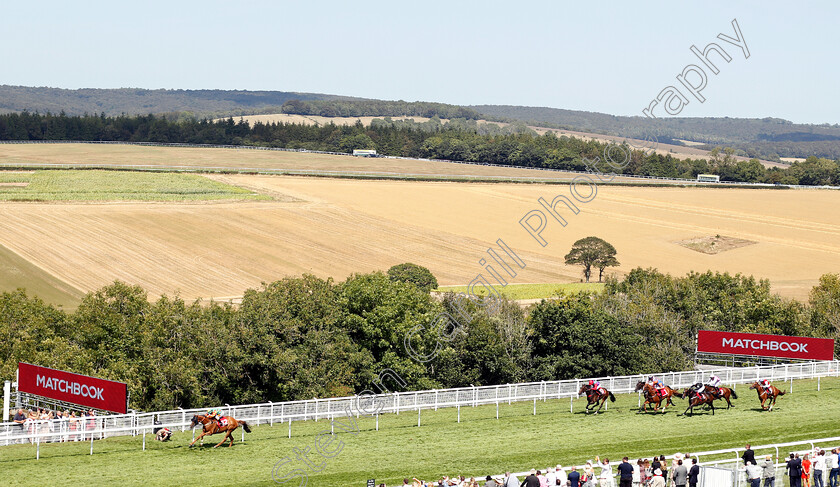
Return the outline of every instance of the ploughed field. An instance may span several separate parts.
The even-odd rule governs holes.
[[[210,448],[216,442],[205,441],[206,447],[187,448],[192,432],[176,432],[172,441],[160,444],[147,435],[147,450],[142,452],[142,437],[125,437],[94,441],[92,456],[89,442],[41,445],[41,460],[35,460],[35,445],[0,446],[0,462],[4,485],[208,485],[274,485],[272,471],[280,478],[288,474],[287,485],[302,485],[301,478],[290,475],[296,469],[306,473],[308,486],[358,487],[373,477],[378,484],[399,485],[405,476],[433,480],[445,475],[487,476],[557,465],[579,465],[599,454],[616,462],[623,456],[649,458],[654,454],[693,453],[728,448],[742,448],[746,442],[757,445],[840,436],[840,426],[835,418],[840,414],[840,378],[822,379],[819,393],[816,380],[796,380],[793,393],[780,397],[772,413],[761,411],[755,392],[739,384],[733,410],[699,411],[692,417],[680,416],[687,402],[675,398],[676,407],[665,413],[637,414],[638,395],[617,395],[609,410],[596,416],[582,414],[585,399],[575,399],[570,413],[570,399],[537,401],[535,416],[533,402],[501,404],[497,421],[495,405],[461,408],[461,423],[457,422],[457,409],[422,410],[421,426],[417,428],[417,412],[381,415],[377,432],[374,419],[362,416],[355,425],[343,419],[347,432],[336,424],[336,436],[331,438],[329,420],[292,423],[292,438],[288,438],[288,424],[258,425],[240,444],[241,430],[235,431],[236,442],[232,448]],[[733,453],[701,459],[732,465]],[[325,460],[318,452],[319,447],[334,454]],[[756,457],[777,453],[772,450],[756,450]],[[308,467],[299,453],[305,451]],[[789,384],[778,384],[783,389],[790,389]]]
[[[286,276],[307,273],[341,279],[352,273],[384,270],[397,263],[412,262],[428,267],[443,285],[464,285],[481,273],[493,280],[480,263],[489,247],[501,238],[527,265],[509,283],[579,283],[582,268],[562,263],[573,242],[593,234],[615,245],[621,266],[607,271],[620,275],[638,266],[655,268],[678,275],[707,270],[738,272],[769,279],[777,293],[804,299],[821,274],[840,271],[840,215],[836,210],[837,192],[822,190],[766,190],[721,188],[600,186],[588,203],[573,199],[568,184],[533,184],[345,179],[236,174],[193,175],[156,173],[156,177],[190,179],[156,186],[143,183],[152,173],[77,171],[64,173],[1,173],[0,194],[16,194],[0,203],[0,290],[22,287],[71,307],[81,294],[119,279],[143,287],[153,295],[180,293],[181,297],[226,299],[242,295],[244,290]],[[495,175],[525,174],[529,170],[279,152],[185,148],[45,144],[0,146],[0,163],[49,162],[147,164],[165,166],[296,168],[328,171],[336,160],[343,170],[386,169],[393,173],[439,170],[501,171]],[[540,235],[546,245],[542,246],[518,222],[532,210],[542,210],[546,224]],[[560,194],[577,205],[577,215],[560,202],[558,211],[568,224],[564,227],[537,202],[540,197],[549,202]],[[54,191],[38,186],[41,179],[53,180]],[[88,187],[87,193],[73,190],[68,181]],[[21,201],[21,194],[33,194],[36,201]],[[529,221],[538,228],[538,218]]]

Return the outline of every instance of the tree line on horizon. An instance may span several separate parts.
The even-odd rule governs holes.
[[[340,282],[308,275],[285,278],[245,291],[241,304],[188,302],[177,296],[164,296],[152,301],[141,287],[117,282],[87,294],[74,312],[63,311],[22,290],[0,293],[0,377],[13,378],[19,361],[125,382],[129,387],[132,409],[154,410],[345,396],[368,390],[382,369],[391,368],[407,382],[405,390],[415,390],[688,370],[692,365],[696,334],[699,329],[837,338],[840,327],[840,274],[825,274],[805,303],[771,294],[769,282],[747,276],[708,272],[675,277],[650,269],[635,269],[622,279],[609,278],[601,293],[560,294],[525,309],[504,297],[493,310],[447,292],[440,300],[428,291],[436,282],[431,274],[395,267],[391,271],[356,274]],[[460,326],[449,341],[439,341],[438,331],[428,325],[443,312],[459,317]],[[412,359],[405,349],[405,335],[418,327],[427,329],[412,338],[412,346],[421,357],[436,349],[433,360],[423,363]]]
[[[243,121],[196,119],[171,120],[154,115],[109,117],[102,115],[68,116],[64,114],[25,113],[0,115],[0,140],[77,140],[242,145],[287,148],[350,153],[355,149],[376,149],[378,154],[564,170],[610,172],[614,169],[604,163],[607,144],[549,133],[539,136],[520,123],[504,128],[491,129],[472,120],[455,119],[444,125],[437,117],[422,123],[384,118],[368,126],[358,123],[352,126],[325,125],[321,126],[287,123],[256,123],[251,125]],[[766,168],[756,159],[736,161],[734,149],[714,149],[709,158],[679,159],[668,154],[646,153],[624,146],[631,157],[619,174],[692,179],[698,174],[719,174],[722,181],[815,185],[840,185],[840,161],[813,157],[785,168]],[[587,161],[601,160],[600,165],[587,168]]]

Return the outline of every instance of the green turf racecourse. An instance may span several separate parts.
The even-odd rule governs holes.
[[[329,421],[294,422],[289,440],[287,424],[259,425],[240,443],[240,429],[236,431],[237,443],[231,448],[187,448],[191,432],[175,433],[173,441],[163,444],[147,436],[147,451],[141,451],[142,437],[123,437],[94,441],[94,455],[89,455],[90,443],[41,444],[41,460],[35,460],[35,445],[0,446],[0,485],[202,485],[276,485],[271,478],[272,468],[286,456],[292,460],[277,471],[281,474],[307,468],[294,452],[309,449],[309,459],[321,472],[309,472],[307,486],[363,486],[370,477],[391,486],[400,485],[403,477],[433,478],[458,474],[481,476],[561,464],[579,464],[598,455],[617,459],[626,454],[632,458],[678,452],[695,452],[741,447],[748,441],[755,445],[840,436],[840,378],[823,379],[818,393],[816,380],[796,380],[793,393],[780,398],[774,411],[764,412],[759,409],[756,393],[743,384],[736,388],[739,397],[733,409],[699,413],[693,417],[680,416],[686,401],[675,399],[679,409],[662,414],[637,414],[638,395],[619,395],[607,412],[595,416],[582,414],[585,399],[574,399],[575,414],[570,413],[570,399],[537,402],[537,414],[533,416],[533,401],[500,405],[500,420],[496,420],[496,405],[461,408],[461,423],[457,423],[457,409],[422,410],[420,428],[416,411],[379,416],[379,432],[372,418],[361,418],[358,433],[337,433],[329,450],[341,448],[333,458],[325,460],[316,452],[316,434],[330,427]],[[296,479],[284,485],[303,485]]]

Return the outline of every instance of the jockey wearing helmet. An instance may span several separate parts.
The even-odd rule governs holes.
[[[772,394],[770,381],[767,379],[761,379],[760,378],[759,383],[765,390],[768,395]]]
[[[590,390],[592,390],[596,391],[600,389],[601,385],[600,381],[593,380],[589,380],[588,385],[590,386]]]
[[[220,410],[216,409],[210,409],[207,413],[207,417],[212,420],[216,421],[219,427],[221,427],[221,421],[222,415]]]
[[[660,396],[665,396],[665,387],[664,383],[660,380],[651,375],[648,378],[648,382],[655,390]]]
[[[711,375],[707,383],[710,386],[716,390],[716,395],[721,395],[721,388],[720,390],[721,379],[715,375]]]

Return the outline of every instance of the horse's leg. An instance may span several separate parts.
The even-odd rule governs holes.
[[[221,445],[227,440],[230,435],[230,431],[227,431],[225,436],[219,443],[214,446],[214,448],[218,448]]]
[[[236,428],[233,428],[235,429],[229,431],[229,440],[230,442],[228,446],[229,447],[233,446],[234,441],[233,432],[234,432]]]
[[[194,439],[193,440],[189,445],[189,447],[192,447],[196,441],[197,441],[203,438],[203,436],[207,433],[203,432],[200,435]]]
[[[713,416],[715,414],[714,401],[713,399],[709,404],[711,408]]]

